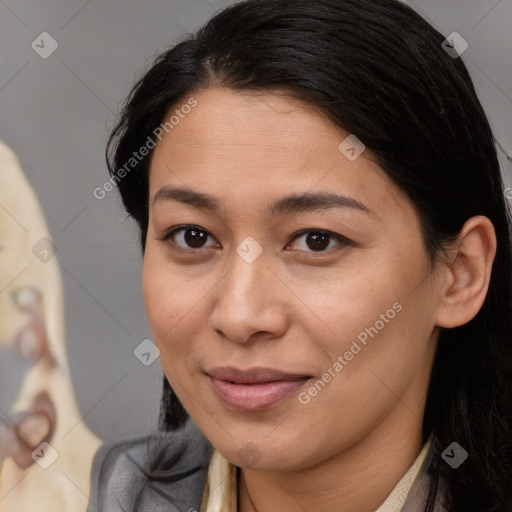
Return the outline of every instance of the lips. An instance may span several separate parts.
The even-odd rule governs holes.
[[[218,367],[205,372],[210,376],[218,379],[234,383],[243,384],[252,384],[290,380],[297,380],[306,378],[310,378],[310,376],[290,373],[263,367],[259,367],[246,370],[243,370],[232,367]]]
[[[208,376],[214,391],[218,397],[227,407],[235,410],[254,411],[270,408],[305,385],[312,376],[286,372],[274,369],[261,367],[243,370],[232,367],[217,367],[206,372]]]

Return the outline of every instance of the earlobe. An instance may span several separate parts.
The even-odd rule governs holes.
[[[488,290],[492,266],[496,252],[496,237],[494,228],[490,220],[483,216],[475,216],[466,221],[457,238],[453,243],[453,247],[450,251],[450,261],[445,263],[440,299],[436,322],[440,327],[451,328],[466,324],[477,314],[484,302]]]

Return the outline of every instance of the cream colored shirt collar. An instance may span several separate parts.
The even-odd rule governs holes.
[[[237,466],[233,465],[216,450],[214,450],[209,466],[207,478],[199,512],[237,512]],[[397,484],[387,498],[375,512],[400,512],[428,451],[433,437],[430,436],[412,465]]]

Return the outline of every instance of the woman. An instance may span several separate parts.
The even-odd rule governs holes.
[[[394,0],[246,0],[221,11],[199,31],[160,56],[134,88],[110,140],[108,158],[111,180],[119,188],[125,207],[139,225],[143,255],[143,289],[147,312],[165,375],[160,434],[104,446],[95,462],[91,509],[111,510],[292,511],[511,511],[511,270],[510,225],[492,133],[463,61],[443,48],[444,37],[410,8]]]

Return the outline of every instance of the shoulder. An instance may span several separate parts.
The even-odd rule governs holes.
[[[201,500],[213,447],[190,418],[183,427],[174,431],[107,442],[100,447],[94,459],[91,476],[91,495],[87,512],[117,512],[121,510],[126,512],[145,511],[145,512],[198,510]]]

